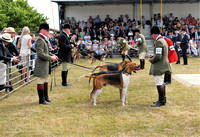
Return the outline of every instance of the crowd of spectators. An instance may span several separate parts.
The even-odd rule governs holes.
[[[74,17],[67,17],[64,21],[63,19],[63,24],[67,23],[71,25],[72,29],[72,32],[76,34],[76,41],[77,41],[79,45],[81,40],[83,44],[87,45],[88,40],[89,42],[93,44],[94,40],[98,40],[99,44],[103,45],[106,49],[107,45],[107,41],[111,41],[112,46],[114,47],[113,49],[117,51],[120,45],[119,44],[117,40],[117,37],[124,37],[127,41],[132,49],[133,48],[135,47],[135,38],[134,29],[138,27],[141,24],[139,20],[137,23],[135,19],[131,20],[127,14],[125,15],[120,15],[117,19],[113,19],[108,15],[107,14],[104,20],[103,19],[102,21],[98,14],[96,17],[89,16],[89,17],[86,21],[82,20],[81,22],[76,22],[76,21]],[[186,17],[174,17],[173,13],[169,13],[171,14],[165,15],[163,16],[162,21],[162,35],[170,38],[172,36],[171,31],[174,35],[174,30],[178,29],[181,32],[182,29],[186,29],[186,33],[187,33],[190,39],[189,45],[194,45],[195,49],[196,49],[195,56],[197,55],[196,52],[200,52],[197,49],[199,45],[200,33],[200,18],[195,18],[190,14]],[[143,15],[142,20],[143,29],[145,29],[145,25],[156,26],[161,27],[161,16],[159,13],[154,15],[153,19],[147,21]],[[188,50],[189,53],[194,53],[191,49],[191,46]]]

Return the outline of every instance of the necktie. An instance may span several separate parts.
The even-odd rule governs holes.
[[[4,46],[3,45],[4,49],[4,56],[7,56],[6,47]]]

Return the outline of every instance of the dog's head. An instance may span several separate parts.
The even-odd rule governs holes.
[[[125,67],[129,62],[130,64],[130,60],[124,60],[126,61],[122,62],[122,67]]]
[[[135,64],[137,63],[132,62],[130,63],[128,63],[125,67],[125,71],[129,73],[130,75],[132,72],[137,73],[138,70],[140,70],[140,65]]]

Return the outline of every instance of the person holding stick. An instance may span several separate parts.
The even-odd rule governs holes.
[[[48,92],[48,78],[51,71],[51,60],[54,61],[58,61],[58,57],[56,55],[52,55],[49,51],[49,45],[48,47],[49,40],[48,42],[49,29],[49,25],[46,23],[42,23],[39,28],[39,32],[40,32],[37,39],[35,43],[35,45],[37,56],[35,63],[35,65],[34,76],[38,77],[37,85],[37,89],[39,98],[39,104],[48,105],[50,105],[51,100],[49,99]]]

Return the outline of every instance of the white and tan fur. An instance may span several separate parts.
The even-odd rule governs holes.
[[[86,76],[86,77],[93,78],[93,89],[91,93],[90,94],[90,99],[92,102],[92,96],[93,98],[93,103],[96,107],[96,100],[98,96],[101,92],[103,88],[104,85],[107,84],[111,85],[117,88],[119,88],[120,92],[120,98],[122,102],[122,106],[124,106],[127,101],[127,89],[130,81],[130,77],[132,72],[138,70],[140,66],[135,63],[130,63],[125,66],[125,67],[122,71],[114,72],[101,72],[98,76],[98,72],[96,75],[95,73],[90,76]]]

